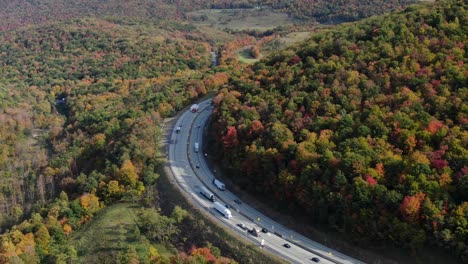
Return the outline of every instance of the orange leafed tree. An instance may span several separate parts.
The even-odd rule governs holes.
[[[412,196],[406,196],[400,206],[400,211],[404,219],[414,222],[418,221],[420,217],[420,209],[422,201],[424,200],[426,195],[422,192],[418,192],[418,193]]]
[[[193,256],[200,256],[204,257],[207,261],[209,263],[215,263],[216,261],[216,257],[214,256],[209,248],[204,248],[206,247],[201,248],[197,248],[193,247],[190,252],[190,255]]]
[[[227,133],[223,138],[223,143],[225,148],[232,148],[238,145],[239,142],[237,136],[237,131],[235,127],[234,126],[230,126],[232,127],[229,127]]]
[[[261,121],[257,120],[253,120],[251,124],[251,127],[248,133],[249,135],[250,136],[257,135],[263,132],[264,131],[264,127]]]

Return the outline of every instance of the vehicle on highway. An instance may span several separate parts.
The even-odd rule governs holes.
[[[213,202],[217,201],[216,200],[216,199],[213,193],[209,191],[206,187],[203,186],[202,188],[201,186],[200,193],[203,195],[208,199]]]
[[[256,237],[259,237],[259,230],[254,227],[255,228],[253,228],[247,231],[249,232],[249,233]]]
[[[232,215],[230,210],[225,207],[222,203],[218,202],[214,202],[214,208],[224,216],[225,218],[230,219],[232,218]]]
[[[181,126],[177,126],[176,131],[176,133],[180,133],[181,131]]]
[[[199,105],[198,104],[193,104],[190,108],[190,110],[193,114],[194,113],[198,112],[199,108]]]
[[[266,228],[262,228],[261,232],[262,231],[264,233],[268,233],[268,230]]]
[[[248,228],[245,224],[241,223],[237,224],[237,226],[244,230],[248,230]]]
[[[194,152],[196,152],[196,154],[199,150],[199,144],[200,143],[196,142],[194,144]]]
[[[314,257],[310,259],[314,262],[318,262],[316,263],[320,262],[320,259],[316,257]]]
[[[291,248],[291,245],[287,243],[286,243],[282,245],[286,248]]]
[[[243,203],[238,199],[234,199],[234,202],[240,205],[241,204]]]
[[[213,183],[219,190],[224,191],[225,189],[225,184],[220,181],[217,179],[213,179]]]

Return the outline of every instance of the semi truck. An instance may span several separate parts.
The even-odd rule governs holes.
[[[198,152],[199,150],[199,144],[200,143],[196,142],[194,144],[194,152]]]
[[[220,181],[216,179],[215,180],[214,178],[213,183],[219,190],[224,191],[225,189],[225,184]]]
[[[201,187],[200,192],[200,193],[208,199],[213,202],[215,202],[216,199],[215,198],[214,194],[211,192],[205,187]]]
[[[223,215],[224,215],[225,218],[230,219],[232,218],[232,215],[230,210],[225,207],[222,203],[218,202],[214,202],[214,208]]]

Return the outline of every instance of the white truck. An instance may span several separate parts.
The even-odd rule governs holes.
[[[223,215],[224,215],[225,218],[230,219],[232,218],[232,215],[230,210],[225,207],[222,203],[218,202],[214,202],[214,208]]]
[[[198,153],[199,149],[199,144],[200,143],[196,142],[194,144],[194,152]]]
[[[202,188],[201,186],[200,193],[203,195],[208,199],[213,202],[215,202],[216,199],[215,198],[214,194],[207,189],[207,188],[203,186]]]
[[[199,105],[198,104],[193,104],[190,108],[190,110],[193,114],[194,113],[198,112],[199,108]]]
[[[213,183],[219,190],[223,191],[227,188],[225,188],[225,184],[220,181],[216,179],[215,180],[214,178]]]

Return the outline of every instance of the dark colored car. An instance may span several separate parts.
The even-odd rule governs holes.
[[[234,202],[236,202],[238,204],[242,204],[242,203],[239,199],[235,199]]]
[[[290,248],[291,247],[290,244],[286,243],[282,245],[286,248]]]
[[[314,262],[318,262],[316,263],[320,262],[320,259],[316,257],[314,257],[310,259]]]
[[[264,233],[268,233],[268,230],[266,228],[262,228],[261,232],[262,231]]]
[[[241,229],[245,230],[248,230],[248,228],[245,224],[241,223],[237,224],[237,227],[238,225]]]
[[[253,228],[249,230],[248,229],[248,233],[249,233],[256,237],[259,237],[259,231],[257,229]]]

